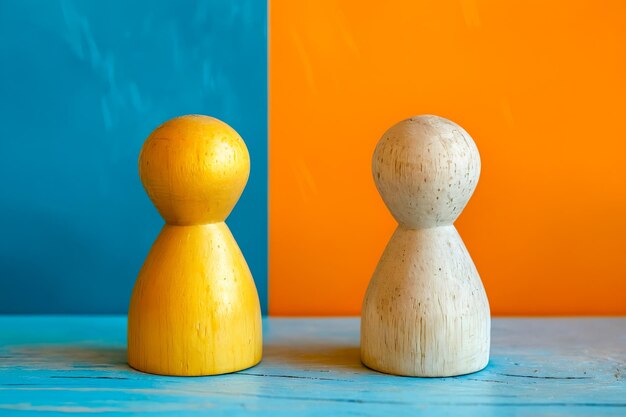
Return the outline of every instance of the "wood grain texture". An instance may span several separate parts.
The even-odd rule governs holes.
[[[543,415],[558,416],[623,416],[626,408],[626,318],[588,319],[494,319],[492,354],[489,365],[482,372],[464,376],[432,379],[395,377],[366,369],[359,361],[359,319],[264,319],[265,360],[254,369],[220,376],[185,378],[150,375],[135,371],[126,365],[126,317],[0,316],[0,414],[10,416],[88,413],[114,413],[125,416],[141,413],[168,413],[180,416],[213,415],[306,416],[391,416],[418,415],[473,417],[478,416],[519,417]]]
[[[374,180],[383,200],[399,224],[388,244],[375,270],[363,302],[362,317],[361,354],[364,364],[379,371],[406,376],[438,377],[464,374],[478,371],[486,366],[489,358],[490,330],[490,311],[485,291],[475,266],[461,238],[452,224],[467,204],[477,184],[480,171],[480,158],[473,140],[461,127],[446,119],[431,115],[411,118],[398,123],[385,132],[374,152],[372,167]]]
[[[261,312],[255,284],[245,259],[225,222],[244,189],[250,170],[249,156],[245,143],[235,130],[219,120],[207,116],[191,115],[172,119],[156,129],[145,142],[139,160],[140,177],[148,194],[167,223],[154,243],[138,276],[131,298],[128,320],[128,361],[131,366],[141,371],[158,374],[186,376],[211,375],[237,371],[258,364],[262,355]]]

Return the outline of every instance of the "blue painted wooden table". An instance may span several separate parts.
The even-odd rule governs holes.
[[[265,357],[259,366],[231,375],[189,378],[152,376],[132,370],[126,364],[126,317],[0,316],[0,415],[15,415],[77,413],[109,413],[138,414],[158,412],[180,415],[241,415],[254,414],[272,416],[315,415],[323,416],[362,415],[512,416],[541,415],[581,416],[626,416],[626,319],[494,319],[491,362],[483,372],[454,378],[426,379],[389,376],[364,368],[359,361],[359,319],[265,319],[264,324]]]

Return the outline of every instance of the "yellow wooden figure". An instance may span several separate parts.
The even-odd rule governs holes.
[[[260,304],[254,282],[246,262],[225,221],[241,195],[249,177],[250,163],[247,147],[236,131],[226,124],[209,116],[189,115],[173,119],[158,127],[144,143],[139,159],[139,172],[144,188],[166,223],[151,249],[139,274],[131,298],[128,322],[128,359],[130,366],[144,372],[167,375],[194,376],[228,373],[248,368],[260,362],[262,354],[262,337]]]

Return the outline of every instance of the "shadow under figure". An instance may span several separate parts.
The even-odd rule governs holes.
[[[36,345],[12,346],[7,349],[3,358],[2,365],[7,367],[18,366],[25,369],[72,370],[79,370],[83,371],[96,370],[127,371],[131,368],[126,363],[127,354],[125,348],[113,346],[109,347],[85,345],[47,345]],[[56,378],[71,378],[72,376],[57,375]],[[116,379],[115,375],[107,378]],[[81,376],[81,378],[88,378],[88,376]]]
[[[264,360],[257,369],[247,370],[239,373],[252,374],[263,374],[269,376],[318,379],[323,380],[329,379],[336,380],[343,379],[341,375],[351,375],[357,373],[370,372],[361,363],[359,355],[358,328],[355,324],[354,319],[343,319],[339,318],[327,319],[333,324],[326,329],[322,337],[319,327],[309,320],[286,318],[277,318],[264,322],[264,339],[269,342],[264,343]]]
[[[286,368],[301,369],[308,371],[317,371],[326,372],[331,370],[344,371],[358,370],[362,371],[366,368],[361,364],[358,345],[353,346],[324,344],[306,344],[291,345],[286,343],[284,344],[272,344],[264,346],[264,355],[267,360],[276,363],[282,363]]]

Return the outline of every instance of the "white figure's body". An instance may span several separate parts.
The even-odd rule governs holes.
[[[488,364],[490,344],[490,311],[485,291],[472,259],[453,224],[469,200],[477,184],[480,172],[480,157],[474,141],[465,130],[449,120],[430,115],[411,118],[394,125],[383,135],[374,152],[372,168],[375,183],[385,203],[399,224],[387,246],[372,277],[363,303],[361,331],[361,359],[366,366],[386,373],[409,376],[438,377],[465,374],[483,369]]]

